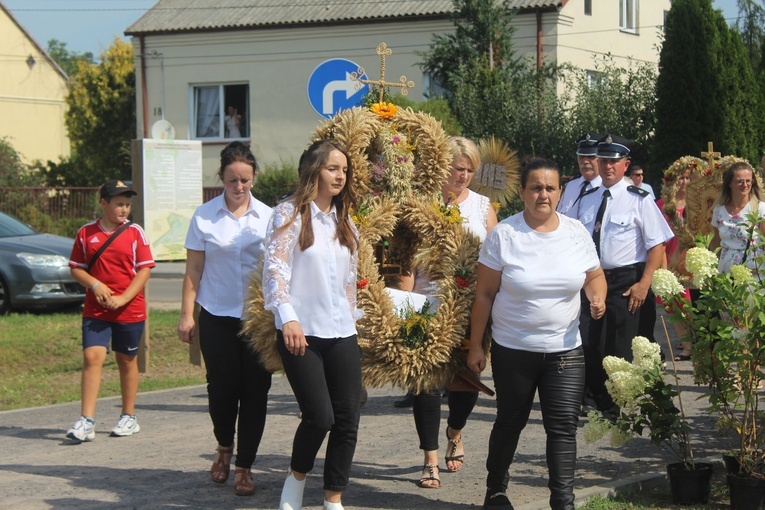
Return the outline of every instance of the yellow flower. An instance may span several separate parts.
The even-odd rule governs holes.
[[[383,118],[390,118],[394,116],[398,111],[398,107],[391,103],[382,102],[378,102],[371,106],[371,111],[376,114]]]

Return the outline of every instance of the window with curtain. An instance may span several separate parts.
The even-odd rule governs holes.
[[[212,85],[204,85],[192,86],[192,112],[190,125],[194,128],[191,137],[201,139],[232,139],[249,138],[249,86],[245,84],[216,84]]]
[[[638,26],[638,0],[619,0],[620,6],[620,13],[619,26],[621,31],[637,32]]]

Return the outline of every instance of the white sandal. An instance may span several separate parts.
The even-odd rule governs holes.
[[[302,506],[303,495],[306,479],[300,480],[296,479],[291,471],[285,481],[281,494],[279,510],[301,510]]]

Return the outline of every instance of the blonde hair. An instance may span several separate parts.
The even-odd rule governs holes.
[[[757,175],[751,165],[746,162],[736,162],[730,166],[724,175],[720,192],[712,207],[713,209],[718,206],[728,204],[732,198],[730,188],[735,172],[741,170],[746,170],[750,172],[752,177],[752,185],[750,189],[749,198],[750,210],[754,212],[758,211],[759,203],[761,200],[761,194]]]
[[[473,170],[477,170],[480,167],[481,161],[480,153],[475,143],[465,137],[457,136],[453,136],[449,138],[450,149],[452,156],[452,161],[463,156],[467,157],[471,164]]]

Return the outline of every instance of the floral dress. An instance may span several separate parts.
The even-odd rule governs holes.
[[[761,251],[747,251],[748,226],[747,217],[750,212],[750,204],[747,204],[740,213],[733,215],[729,214],[724,205],[717,206],[713,213],[711,224],[719,231],[721,249],[718,269],[719,273],[729,273],[731,266],[744,263],[746,254],[746,266],[755,269],[754,259],[762,254]],[[758,208],[759,218],[765,218],[765,203],[760,202]],[[755,229],[751,244],[757,243],[758,238],[758,229]]]

